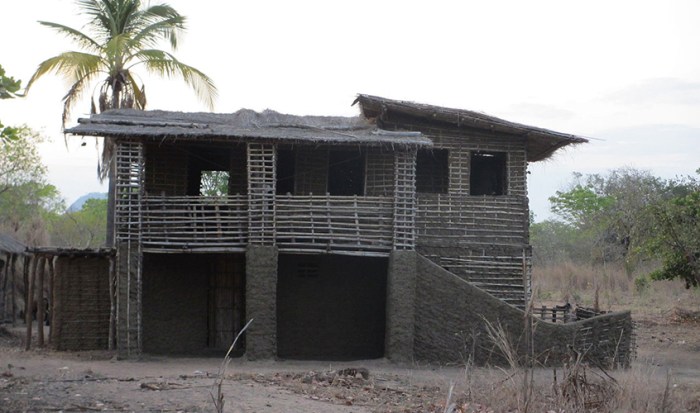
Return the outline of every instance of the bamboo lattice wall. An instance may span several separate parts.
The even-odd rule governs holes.
[[[268,245],[273,245],[275,236],[275,192],[276,178],[275,147],[270,144],[256,144],[250,143],[248,147],[248,178],[249,240],[251,244]]]
[[[413,250],[415,243],[415,208],[416,204],[415,181],[416,151],[408,151],[396,152],[395,159],[396,170],[395,177],[394,204],[394,248],[398,250]]]
[[[143,145],[138,142],[123,141],[116,144],[116,168],[115,221],[117,247],[116,258],[116,339],[118,348],[126,350],[127,354],[140,351],[142,344],[141,300],[142,294],[142,253],[141,249],[142,221],[142,201],[144,177],[144,166]]]

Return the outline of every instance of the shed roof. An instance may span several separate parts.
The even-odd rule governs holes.
[[[462,129],[469,129],[500,133],[526,139],[528,161],[538,161],[548,158],[558,149],[568,145],[589,142],[586,138],[522,124],[509,121],[481,113],[467,110],[442,107],[405,101],[395,100],[364,94],[359,94],[355,103],[359,102],[364,117],[370,119],[379,119],[378,123],[381,128],[381,118],[397,114],[420,119],[430,122],[438,122]]]
[[[27,253],[26,252],[27,247],[23,244],[10,235],[6,234],[0,234],[0,253],[21,254]]]
[[[215,138],[231,140],[267,140],[285,143],[345,144],[408,146],[429,146],[433,143],[419,132],[395,132],[378,129],[374,124],[361,117],[299,116],[283,114],[268,109],[259,113],[246,108],[230,114],[168,112],[166,111],[141,111],[129,109],[118,109],[79,119],[79,125],[66,130],[66,133],[80,135],[141,138],[190,138],[194,139]]]
[[[30,252],[37,255],[60,256],[113,256],[116,252],[114,248],[107,247],[95,248],[85,248],[63,247],[36,247],[28,249]]]

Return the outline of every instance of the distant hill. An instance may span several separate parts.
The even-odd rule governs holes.
[[[89,199],[107,199],[107,193],[102,193],[92,192],[94,193],[89,193],[80,197],[72,204],[68,207],[67,212],[72,212],[79,211],[82,207],[85,202]]]

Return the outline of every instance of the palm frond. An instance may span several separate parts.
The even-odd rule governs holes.
[[[76,29],[71,28],[71,27],[52,22],[39,21],[40,24],[48,27],[53,29],[69,38],[77,43],[82,47],[86,49],[94,52],[98,52],[100,50],[100,46],[98,42],[87,35]]]
[[[134,98],[135,108],[137,109],[144,110],[147,102],[146,98],[145,89],[145,85],[143,85],[139,88],[138,84],[133,76],[130,71],[126,71],[126,75],[127,81],[130,85]]]
[[[161,50],[150,49],[146,50],[140,50],[131,57],[143,64],[149,72],[162,76],[169,77],[176,76],[182,78],[183,81],[194,90],[198,97],[212,110],[218,92],[212,80],[202,72],[195,68],[179,61],[169,53]]]
[[[28,92],[34,82],[47,73],[53,72],[62,76],[74,82],[84,77],[89,73],[98,72],[104,67],[104,61],[102,57],[97,55],[87,53],[71,51],[73,52],[66,52],[48,59],[42,62],[38,65],[37,69],[30,79],[25,90]]]
[[[146,24],[140,28],[140,32],[150,37],[152,32],[154,42],[159,38],[163,38],[169,40],[172,49],[177,51],[178,40],[178,36],[186,30],[186,17],[182,15],[169,5],[165,4],[151,5],[143,11],[142,15]],[[154,46],[156,42],[150,43],[143,43],[150,47]]]
[[[68,92],[64,97],[64,109],[62,115],[62,127],[65,127],[74,105],[82,96],[84,91],[99,73],[100,72],[91,72],[85,74],[74,82]]]
[[[90,17],[88,25],[96,33],[100,35],[102,41],[105,41],[109,39],[111,33],[113,33],[116,28],[109,6],[111,0],[78,0],[77,3],[82,13]]]
[[[180,32],[185,30],[184,24],[185,18],[181,16],[177,16],[167,19],[152,22],[142,28],[133,39],[135,43],[148,47],[155,47],[159,41],[164,38],[169,40],[173,50],[176,50],[177,46],[177,38]]]

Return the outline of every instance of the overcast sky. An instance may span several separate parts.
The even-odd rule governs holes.
[[[571,172],[601,173],[624,166],[646,169],[663,178],[692,173],[700,166],[700,1],[519,1],[361,1],[254,1],[172,0],[168,3],[188,18],[188,30],[175,54],[182,61],[198,68],[211,76],[220,90],[215,112],[232,112],[242,108],[261,110],[268,108],[291,114],[356,115],[359,109],[350,106],[357,93],[479,111],[510,120],[592,138],[590,143],[560,152],[554,159],[530,165],[529,200],[539,220],[549,216],[547,198],[570,182]],[[97,150],[93,138],[80,147],[81,138],[69,136],[67,148],[61,133],[62,98],[68,88],[62,79],[49,75],[35,84],[28,98],[0,102],[0,120],[7,125],[27,124],[53,140],[41,148],[51,183],[57,186],[69,204],[84,193],[107,190],[96,179]],[[3,3],[3,21],[0,25],[0,62],[9,74],[26,82],[40,61],[76,47],[36,21],[45,19],[82,29],[84,23],[73,0],[23,0]],[[179,82],[154,79],[142,73],[151,109],[207,111],[190,90]],[[87,114],[89,102],[76,106],[76,118]]]

